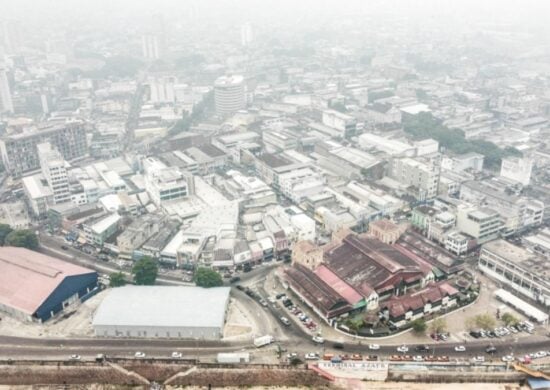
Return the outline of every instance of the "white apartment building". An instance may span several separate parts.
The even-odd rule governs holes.
[[[147,59],[159,59],[160,57],[159,44],[157,36],[153,35],[142,35],[142,56]]]
[[[524,185],[529,185],[530,180],[532,172],[533,164],[533,160],[529,158],[509,157],[502,159],[501,165],[500,176],[520,183]]]
[[[6,74],[6,70],[3,64],[0,64],[0,113],[5,112],[9,112],[13,113],[14,111],[10,88]]]
[[[279,175],[279,188],[282,193],[296,203],[302,202],[306,197],[320,193],[323,189],[326,183],[325,177],[317,173],[310,168],[304,168],[293,170]]]
[[[160,206],[165,202],[184,198],[188,196],[189,192],[187,178],[176,168],[169,168],[161,162],[151,157],[144,159],[145,181],[146,190],[155,205]]]
[[[337,130],[341,137],[346,137],[353,136],[356,132],[357,122],[356,118],[338,111],[332,110],[324,110],[322,116],[322,123],[325,125]]]
[[[217,114],[222,116],[234,113],[239,110],[243,109],[245,106],[245,89],[243,76],[222,76],[216,80],[214,87],[214,92],[216,112]]]
[[[436,196],[438,191],[440,172],[440,167],[437,163],[433,161],[425,163],[411,158],[398,158],[391,160],[389,176],[393,179],[403,184],[411,186],[416,189],[416,197],[420,200],[430,199]]]
[[[480,208],[470,205],[459,205],[457,208],[457,215],[456,226],[459,231],[477,239],[478,244],[482,244],[497,237],[503,226],[499,213],[491,209],[485,208]]]
[[[63,203],[71,200],[67,171],[66,167],[66,163],[61,154],[48,142],[36,145],[42,173],[53,193],[53,204]]]

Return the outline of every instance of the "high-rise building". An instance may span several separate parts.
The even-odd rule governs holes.
[[[87,155],[87,144],[85,127],[83,121],[72,121],[61,124],[48,125],[47,127],[34,128],[30,130],[15,134],[9,134],[0,139],[0,150],[5,168],[11,174],[16,177],[20,176],[25,172],[40,168],[40,161],[38,157],[37,145],[41,143],[48,142],[59,151],[65,160],[69,161]]]
[[[0,113],[5,112],[9,112],[13,113],[14,109],[13,108],[13,104],[9,85],[6,73],[6,69],[3,64],[0,64]]]
[[[148,82],[150,89],[150,101],[154,103],[172,103],[176,101],[175,89],[176,79],[173,77],[161,77],[159,78],[151,77]]]
[[[59,151],[55,150],[49,142],[45,142],[37,145],[38,156],[42,173],[53,193],[53,203],[56,204],[66,202],[70,200],[70,194],[68,176],[66,168],[66,163]]]
[[[20,48],[22,44],[21,33],[21,25],[19,21],[15,20],[4,20],[0,22],[0,35],[2,36],[2,40],[0,42],[0,46],[3,46],[5,54],[14,54],[18,53]]]
[[[231,114],[245,107],[245,97],[244,80],[243,76],[222,76],[215,81],[215,101],[216,113],[223,116],[224,115]]]
[[[142,35],[142,54],[144,58],[149,59],[159,59],[160,57],[159,44],[157,36],[149,34]]]
[[[249,46],[252,43],[253,39],[253,32],[252,25],[248,22],[241,26],[241,45],[245,47]]]

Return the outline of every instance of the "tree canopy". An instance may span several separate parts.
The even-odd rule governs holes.
[[[32,230],[24,229],[22,230],[14,230],[9,233],[5,238],[4,243],[7,246],[22,247],[33,250],[37,248],[39,244],[38,239],[35,233]]]
[[[436,334],[444,332],[447,330],[447,324],[444,318],[438,317],[433,320],[430,324],[430,329],[432,333],[436,333]]]
[[[501,317],[502,322],[506,325],[505,326],[515,325],[519,323],[519,319],[512,314],[510,313],[504,313]]]
[[[415,139],[419,140],[431,138],[439,142],[440,146],[453,152],[459,154],[473,152],[481,154],[485,156],[484,163],[487,168],[492,170],[499,169],[502,158],[510,156],[521,156],[521,152],[514,148],[509,147],[502,149],[491,142],[480,140],[466,140],[463,131],[456,129],[450,129],[444,125],[430,114],[426,112],[413,116],[403,116],[403,122],[404,130]]]
[[[473,318],[469,320],[470,323],[469,328],[472,328],[472,324],[474,324],[479,328],[485,330],[490,330],[494,329],[496,325],[496,321],[494,317],[489,314],[480,314],[473,317]]]
[[[8,225],[6,224],[0,224],[0,245],[4,245],[6,237],[14,230]]]
[[[415,319],[412,323],[411,322],[413,331],[418,334],[424,334],[427,328],[427,325],[424,319],[420,318],[417,318],[419,319]]]
[[[126,285],[126,281],[125,276],[122,272],[115,272],[110,274],[110,287],[120,287]]]
[[[144,256],[133,265],[132,272],[135,285],[154,285],[158,274],[158,268],[157,264],[155,260],[148,256]]]
[[[213,270],[208,268],[200,267],[195,272],[194,280],[197,286],[209,288],[212,287],[217,287],[223,285],[223,281],[221,275],[217,272]]]

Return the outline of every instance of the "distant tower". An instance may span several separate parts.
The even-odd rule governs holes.
[[[21,35],[20,22],[16,20],[5,20],[0,23],[0,35],[2,35],[3,39],[1,43],[4,47],[5,54],[17,54],[19,51],[22,44],[21,41]]]
[[[3,64],[0,64],[0,112],[9,112],[13,113],[14,112],[10,89],[6,73],[6,70]]]
[[[159,44],[158,39],[156,35],[147,34],[142,36],[142,54],[144,58],[149,59],[160,59]]]
[[[215,101],[216,113],[222,116],[231,114],[245,107],[245,97],[244,80],[243,76],[222,76],[216,80],[214,88],[215,90]]]
[[[241,44],[243,47],[247,47],[252,43],[253,39],[253,34],[252,25],[248,22],[241,26]]]

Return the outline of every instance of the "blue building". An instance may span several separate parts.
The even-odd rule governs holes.
[[[43,322],[63,311],[77,305],[88,296],[96,291],[98,276],[95,271],[60,260],[28,249],[15,247],[0,247],[0,311],[22,320]]]

